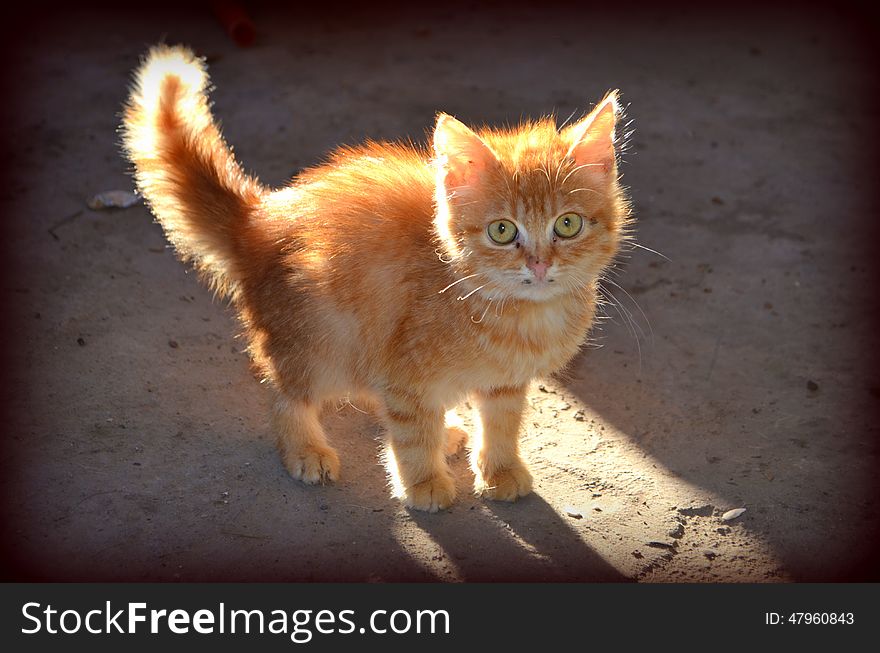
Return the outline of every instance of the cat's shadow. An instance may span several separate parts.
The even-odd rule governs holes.
[[[403,508],[398,501],[389,496],[385,477],[375,466],[381,430],[376,422],[364,416],[354,417],[350,414],[338,420],[327,420],[331,427],[345,425],[372,434],[373,438],[339,434],[337,442],[350,460],[359,460],[361,464],[349,470],[348,478],[336,487],[325,489],[326,504],[375,506],[369,520],[361,522],[376,543],[385,542],[386,554],[399,558],[403,551],[407,554],[396,569],[379,574],[382,580],[499,581],[625,581],[629,580],[595,552],[537,491],[513,503],[490,501],[472,496],[474,478],[464,450],[449,459],[460,495],[451,509],[432,514]],[[365,564],[371,556],[365,553]],[[303,489],[307,493],[315,488]]]
[[[407,511],[412,522],[442,550],[446,565],[453,569],[457,580],[496,583],[500,581],[593,582],[625,581],[629,580],[588,546],[583,540],[536,491],[513,503],[487,500],[475,497],[470,493],[474,478],[463,452],[450,460],[459,490],[459,498],[452,508],[435,515],[412,510]]]
[[[460,580],[482,582],[517,581],[558,582],[620,582],[629,580],[593,550],[561,519],[556,511],[536,492],[513,503],[506,503],[473,499],[462,500],[445,514],[433,515],[411,511],[411,518],[444,552]]]

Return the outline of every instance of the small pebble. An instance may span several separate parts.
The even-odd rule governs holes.
[[[179,346],[178,342],[174,340],[169,340],[168,343],[169,347],[177,349]]]
[[[86,342],[83,337],[79,337],[78,339],[77,337],[77,344],[80,346],[85,346]]]
[[[675,547],[674,543],[672,543],[661,541],[654,540],[644,543],[650,547],[654,548],[667,549],[674,549]]]
[[[806,386],[808,390],[812,392],[816,392],[819,388],[818,384],[812,380],[808,380]]]
[[[580,510],[579,510],[573,506],[568,505],[564,507],[564,512],[570,517],[577,519],[581,519],[583,516]]]

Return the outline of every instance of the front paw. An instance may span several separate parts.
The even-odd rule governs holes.
[[[477,475],[475,486],[475,494],[494,500],[513,502],[532,491],[533,483],[531,474],[523,464],[518,462],[509,467],[498,469],[486,474],[481,473]]]
[[[296,479],[310,485],[338,480],[340,467],[339,457],[335,450],[327,446],[313,445],[308,445],[294,450],[282,450],[283,461],[291,476]]]
[[[405,493],[403,498],[405,506],[421,511],[434,512],[448,508],[455,501],[456,491],[454,481],[451,475],[447,473],[438,473],[429,479],[405,488]]]

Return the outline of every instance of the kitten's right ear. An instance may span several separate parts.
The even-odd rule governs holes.
[[[481,138],[465,125],[453,117],[442,113],[438,117],[433,136],[434,149],[438,162],[447,171],[447,185],[451,187],[472,184],[487,170],[498,162],[497,156]]]
[[[619,100],[619,92],[615,90],[607,94],[588,116],[567,128],[562,133],[563,137],[571,143],[568,156],[574,159],[577,165],[593,165],[600,164],[607,173],[614,168],[616,160],[614,147],[616,123],[621,112]]]

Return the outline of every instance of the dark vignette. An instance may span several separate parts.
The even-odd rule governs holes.
[[[89,11],[111,11],[121,20],[138,20],[139,12],[116,5],[94,3],[87,8],[79,10],[18,7],[7,14],[7,25],[16,26],[6,33],[2,46],[4,63],[0,85],[4,100],[0,105],[0,124],[2,128],[2,175],[4,192],[0,193],[0,208],[3,214],[2,265],[4,304],[2,324],[3,379],[1,401],[3,423],[8,430],[27,417],[11,414],[11,398],[35,390],[13,383],[20,375],[11,367],[9,355],[15,349],[27,322],[14,300],[23,290],[20,282],[27,270],[11,268],[9,252],[15,249],[13,215],[9,209],[11,181],[28,182],[21,179],[15,165],[17,157],[13,136],[21,118],[21,109],[16,103],[17,94],[33,82],[18,75],[16,60],[31,47],[33,34],[39,30],[44,36],[54,30],[75,29],[88,19]],[[817,29],[823,29],[822,21],[844,28],[851,37],[851,44],[863,52],[863,65],[878,70],[877,11],[867,2],[842,2],[829,9],[816,10]],[[871,267],[876,287],[880,287],[880,258],[877,254],[880,235],[880,183],[863,189],[867,205],[875,208],[871,214],[862,216],[863,250],[852,255]],[[874,178],[880,180],[880,107],[879,80],[870,88],[865,88],[863,96],[850,98],[851,102],[869,105],[871,114],[877,118],[870,131],[863,135],[863,148],[852,155]],[[45,581],[54,579],[44,576],[39,560],[30,559],[27,552],[16,549],[12,542],[4,541],[0,543],[0,576],[5,580]],[[840,568],[840,576],[827,580],[856,581],[880,581],[880,564],[876,555],[867,553],[853,558],[850,565]],[[873,419],[880,418],[880,348],[875,346],[865,353],[864,365],[872,371]],[[368,30],[371,21],[381,21],[386,13],[401,11],[398,5],[386,3],[371,3],[369,9],[351,8]],[[0,480],[6,475],[14,441],[7,436],[0,440]],[[880,293],[875,293],[875,303],[864,307],[864,319],[875,325],[875,332],[880,333]],[[638,6],[628,2],[625,8],[604,9],[631,23],[639,21]],[[867,548],[876,548],[880,527],[869,521],[864,530]],[[761,21],[761,3],[735,3],[739,11]],[[11,495],[1,480],[3,515],[18,498]],[[576,14],[577,3],[543,2],[542,6],[557,7]],[[302,19],[327,18],[321,8],[312,6]],[[804,11],[804,3],[780,3],[793,12]],[[486,3],[487,11],[502,11],[506,2]],[[724,14],[725,8],[709,9],[699,4],[701,12]],[[879,472],[872,496],[880,498],[880,476]],[[326,10],[331,16],[342,8],[339,2]],[[880,443],[875,442],[875,460],[880,452]],[[453,3],[464,6],[475,3]]]

